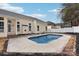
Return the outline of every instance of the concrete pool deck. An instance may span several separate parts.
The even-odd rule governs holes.
[[[66,35],[60,34],[62,35],[64,35],[56,40],[53,40],[50,42],[46,44],[38,44],[28,39],[28,37],[35,36],[37,35],[33,35],[29,36],[30,35],[21,37],[13,38],[9,39],[8,43],[7,52],[16,52],[29,53],[61,53],[65,47],[71,37],[70,35]]]

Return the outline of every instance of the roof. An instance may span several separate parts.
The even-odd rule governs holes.
[[[64,23],[58,23],[55,25],[62,25]]]
[[[47,24],[50,25],[55,25],[55,23],[48,21],[47,20]]]
[[[45,22],[37,18],[35,18],[30,16],[27,16],[19,13],[16,13],[11,11],[5,10],[4,9],[0,9],[0,14],[2,14],[2,15],[7,15],[7,16],[18,17],[18,18],[23,18],[24,19],[24,18],[27,19],[27,18],[34,19],[34,20],[38,20],[38,21]],[[46,22],[45,23],[46,23]]]

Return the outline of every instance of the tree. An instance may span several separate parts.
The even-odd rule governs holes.
[[[79,4],[77,3],[73,3],[69,4],[71,3],[67,4],[69,3],[65,3],[61,5],[63,6],[63,7],[60,13],[63,21],[65,23],[71,23],[71,26],[75,26],[79,25]]]

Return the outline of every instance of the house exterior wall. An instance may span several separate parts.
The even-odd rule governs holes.
[[[47,29],[52,29],[52,27],[53,26],[49,25],[48,24]]]
[[[0,37],[7,37],[7,19],[4,15],[4,21],[3,19],[4,23],[4,32],[0,32]]]
[[[54,25],[47,25],[47,29],[49,30],[51,29],[55,29],[58,28]]]
[[[16,18],[8,17],[7,18],[7,35],[16,35],[17,33],[16,29],[17,30],[16,24],[17,25],[16,23],[17,19]],[[12,23],[10,24],[12,25],[11,28],[11,32],[8,32],[8,21],[9,19]]]
[[[42,22],[40,21],[36,21],[36,26],[35,24],[36,28],[36,33],[42,33],[46,32],[47,23]],[[39,26],[39,31],[37,31],[37,26]]]
[[[22,34],[35,33],[41,33],[46,32],[47,23],[42,21],[35,18],[30,17],[26,16],[28,17],[15,17],[15,14],[12,15],[12,13],[10,13],[10,16],[8,12],[5,14],[5,13],[1,11],[0,17],[4,17],[4,32],[0,32],[0,37],[7,37],[9,35],[17,35]],[[11,22],[12,26],[11,32],[8,32],[8,20],[11,20],[12,24]],[[17,31],[17,22],[20,22],[20,31]],[[29,31],[29,23],[31,23],[31,31]],[[39,31],[37,31],[37,26],[39,26]],[[26,30],[26,31],[23,30],[27,29]],[[18,16],[17,14],[16,16]],[[2,13],[3,13],[3,14],[2,15]],[[24,26],[23,27],[23,25],[24,25]],[[25,25],[26,25],[26,26],[25,27]]]
[[[16,21],[20,22],[21,26],[21,31],[16,33],[20,34],[22,34],[35,33],[39,33],[46,32],[45,26],[46,28],[47,24],[33,19],[28,18],[26,19],[21,19]],[[27,28],[25,33],[23,31],[23,26],[21,25],[27,25]],[[31,31],[29,31],[29,23],[31,23]],[[37,31],[37,25],[39,25],[39,31]]]
[[[61,27],[60,25],[56,25],[57,30],[58,28],[62,28]]]
[[[27,18],[27,19],[17,19],[17,18],[4,17],[4,32],[0,33],[0,37],[7,37],[7,35],[29,34],[28,33],[43,33],[43,32],[46,32],[46,26],[48,25],[46,23],[39,21],[38,20],[30,19],[30,18]],[[11,20],[12,23],[12,29],[11,29],[11,32],[8,32],[8,20]],[[20,31],[19,32],[17,31],[17,22],[20,22]],[[27,29],[25,28],[26,29],[26,32],[23,32],[23,26],[22,25],[27,25]],[[31,31],[29,31],[29,28],[28,25],[29,23],[31,23]],[[39,26],[39,31],[37,31],[37,26]],[[25,27],[26,27],[26,26]]]
[[[16,21],[19,22],[20,22],[20,31],[16,33],[19,34],[25,34],[32,33],[33,32],[33,28],[30,32],[29,29],[28,25],[30,22],[33,27],[33,21],[27,18],[28,19],[20,19]],[[28,26],[24,26],[26,30],[24,33],[23,26],[23,25],[27,25]]]

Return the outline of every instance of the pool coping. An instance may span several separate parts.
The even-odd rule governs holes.
[[[71,37],[71,36],[65,34],[57,34],[57,33],[54,33],[54,35],[62,35],[63,36],[58,38],[58,39],[55,40],[52,40],[51,42],[48,43],[52,43],[53,41],[56,41],[60,39],[64,39],[66,35],[66,37]],[[49,32],[48,34],[32,35],[32,36],[28,36],[27,38],[29,39],[30,37],[37,37],[37,36],[47,35],[50,34]],[[44,45],[44,44],[38,44],[38,45]],[[35,42],[32,41],[32,43],[34,43],[35,44]],[[31,41],[31,40],[30,40]],[[36,44],[37,44],[37,43]],[[45,45],[46,45],[46,44]]]

